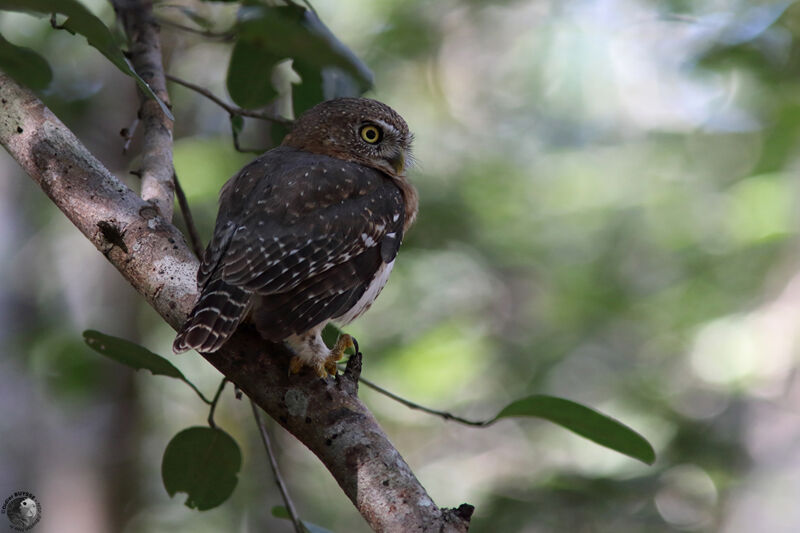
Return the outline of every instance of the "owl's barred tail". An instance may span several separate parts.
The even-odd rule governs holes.
[[[235,330],[241,320],[247,312],[251,297],[250,292],[227,283],[220,279],[212,279],[204,289],[201,297],[195,306],[186,322],[182,327],[173,344],[173,352],[179,353],[192,349],[202,352],[213,352],[220,348]]]

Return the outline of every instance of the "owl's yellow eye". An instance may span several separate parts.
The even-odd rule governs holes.
[[[372,144],[376,144],[381,140],[382,136],[382,131],[377,127],[373,125],[366,125],[360,128],[360,135],[362,139],[368,143]]]

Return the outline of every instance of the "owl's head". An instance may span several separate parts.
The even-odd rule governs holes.
[[[411,161],[411,144],[413,137],[402,117],[390,107],[375,100],[359,98],[340,98],[323,102],[308,110],[297,119],[292,129],[283,141],[282,145],[358,163],[380,170],[394,177],[402,176]]]

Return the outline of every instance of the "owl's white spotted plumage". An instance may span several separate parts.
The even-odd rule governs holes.
[[[333,370],[331,360],[341,356],[341,344],[333,354],[321,341],[320,331],[331,320],[346,325],[367,310],[385,284],[405,233],[417,214],[417,193],[404,174],[410,155],[411,134],[402,118],[387,105],[368,99],[336,99],[317,105],[299,118],[281,146],[266,153],[243,168],[222,189],[214,236],[205,252],[198,275],[199,299],[172,346],[177,353],[193,348],[205,353],[217,350],[244,320],[251,320],[265,340],[285,341],[297,356],[292,368],[297,369],[301,363],[314,368],[321,375]]]

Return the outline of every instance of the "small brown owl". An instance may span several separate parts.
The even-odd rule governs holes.
[[[303,365],[312,367],[320,377],[337,372],[335,364],[352,342],[350,335],[342,335],[332,350],[323,343],[320,332],[330,320],[346,325],[367,310],[385,285],[404,235],[415,218],[418,206],[416,190],[405,176],[412,137],[404,120],[392,108],[371,99],[342,98],[321,103],[299,117],[279,148],[270,150],[243,168],[223,186],[214,234],[205,252],[198,273],[199,300],[172,345],[176,354],[191,349],[213,353],[230,337],[242,320],[251,320],[265,340],[284,342],[296,353],[289,366],[296,373]]]

